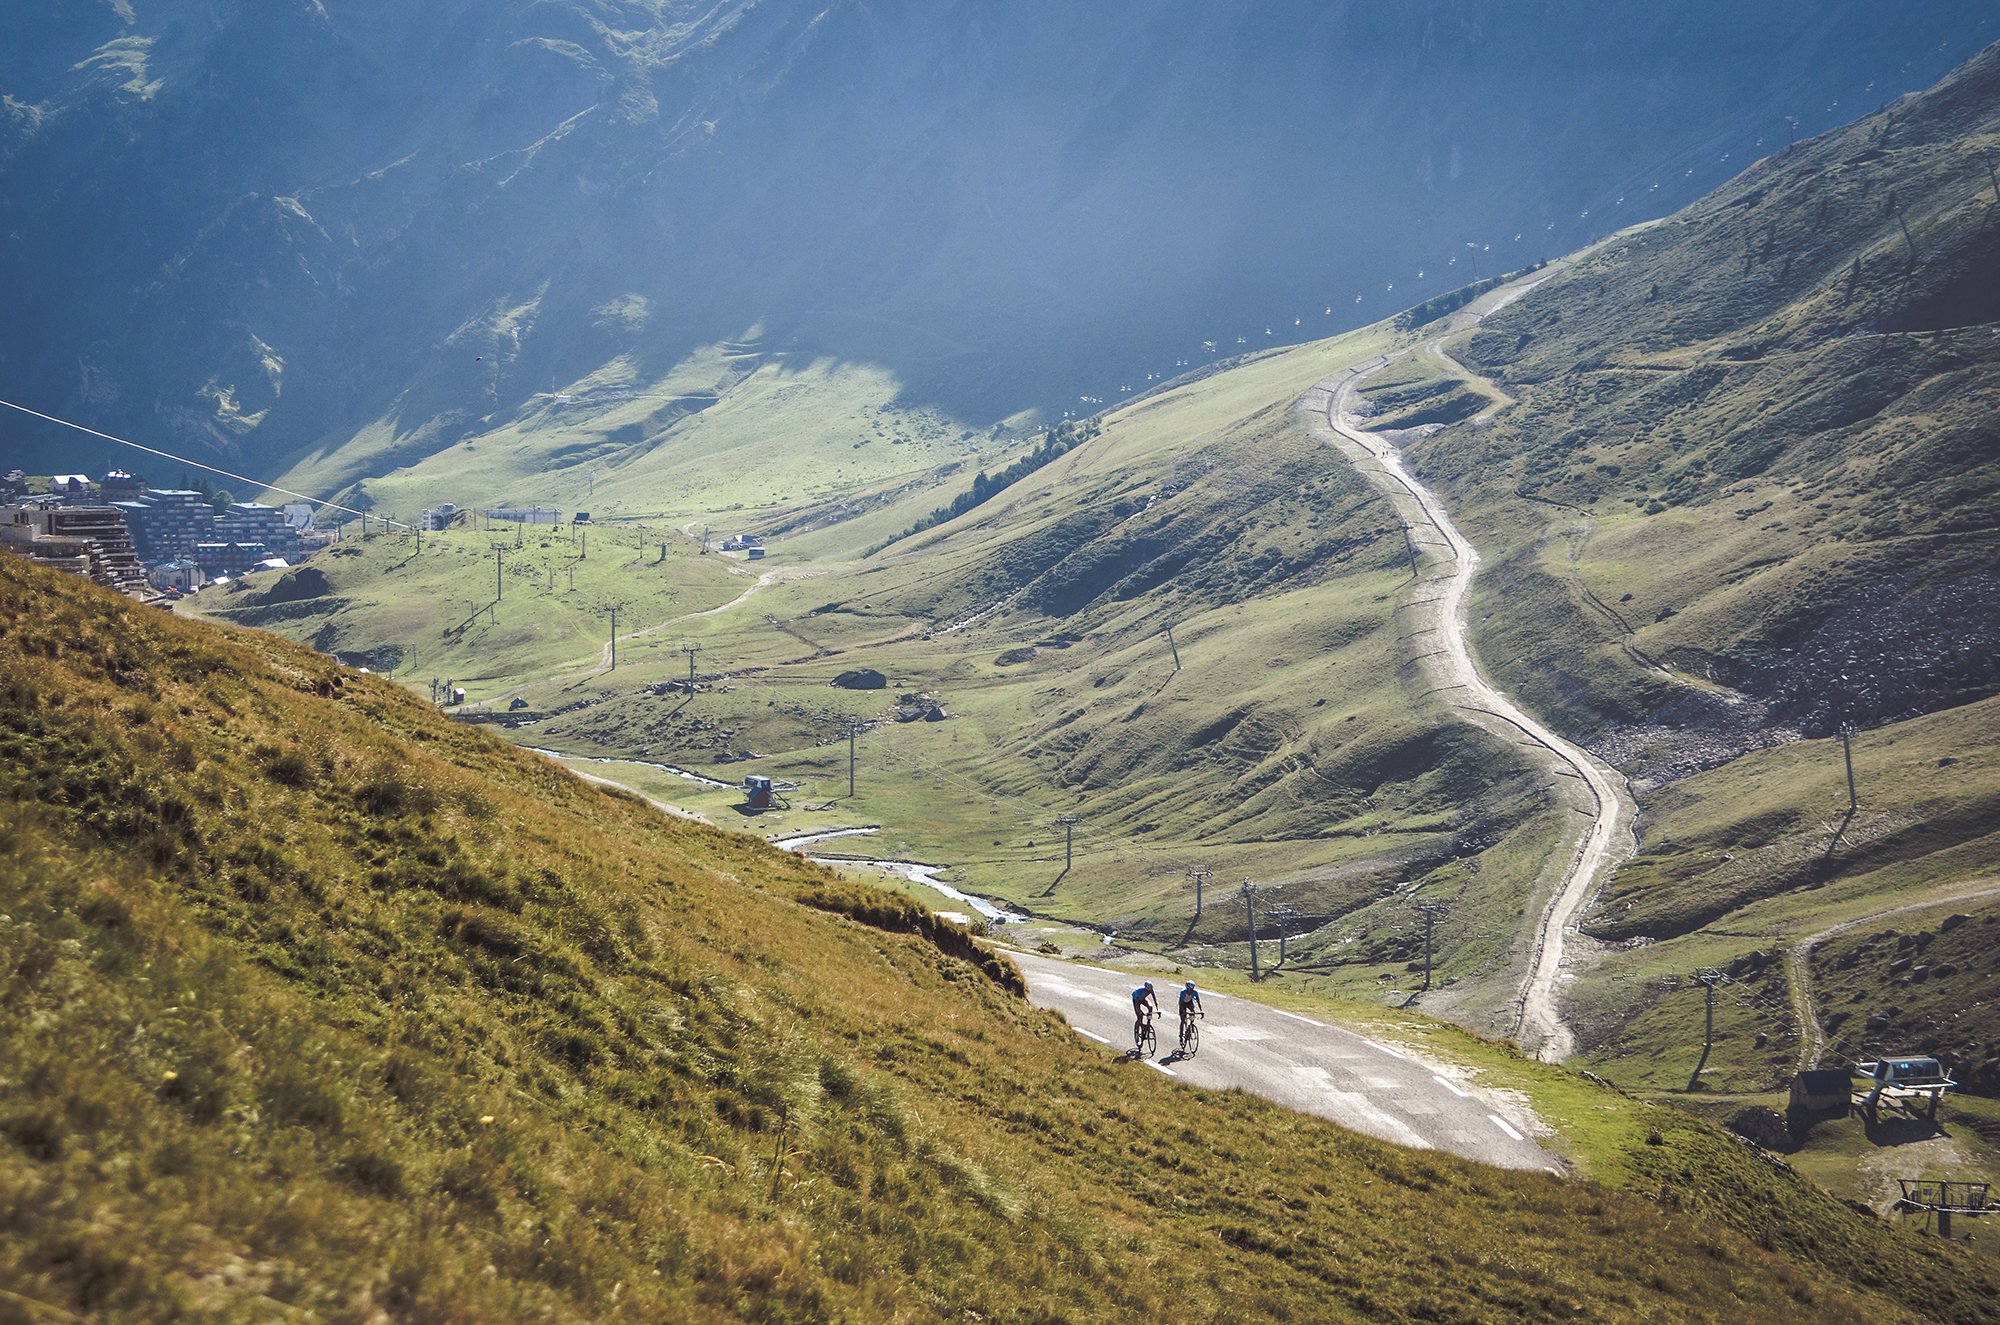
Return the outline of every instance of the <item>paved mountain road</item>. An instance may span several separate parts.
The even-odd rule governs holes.
[[[1512,1100],[1453,1079],[1410,1054],[1343,1029],[1237,997],[1202,991],[1208,1017],[1202,1022],[1199,1054],[1177,1061],[1171,1047],[1179,1031],[1173,1003],[1178,984],[1155,980],[1165,1013],[1159,1022],[1160,1052],[1148,1065],[1189,1085],[1213,1089],[1240,1088],[1293,1109],[1332,1120],[1355,1131],[1404,1146],[1443,1151],[1501,1167],[1562,1172],[1557,1160],[1528,1137],[1538,1125]],[[1027,979],[1031,1002],[1061,1012],[1079,1033],[1117,1052],[1129,1050],[1133,1025],[1130,992],[1146,976],[1009,951]]]
[[[1420,576],[1426,629],[1436,633],[1443,645],[1432,664],[1441,690],[1456,692],[1455,705],[1472,715],[1495,719],[1549,752],[1587,791],[1593,804],[1590,820],[1536,926],[1528,970],[1520,988],[1516,1035],[1546,1061],[1561,1061],[1574,1051],[1573,1035],[1560,1013],[1560,996],[1565,939],[1596,884],[1631,846],[1631,806],[1620,774],[1562,737],[1500,692],[1483,674],[1472,651],[1462,613],[1479,560],[1476,550],[1451,521],[1440,499],[1405,467],[1396,439],[1361,427],[1352,404],[1359,382],[1417,348],[1413,348],[1330,376],[1305,393],[1298,404],[1311,429],[1335,444],[1395,506],[1414,542],[1419,530],[1435,531],[1420,544],[1431,555]],[[1464,330],[1549,277],[1506,286],[1452,318],[1446,336]],[[1430,353],[1457,373],[1473,376],[1444,354],[1442,335],[1429,344]]]

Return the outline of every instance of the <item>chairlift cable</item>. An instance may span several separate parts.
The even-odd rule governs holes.
[[[334,502],[279,487],[249,476],[222,469],[193,459],[117,436],[1,398],[0,405],[34,417],[102,439],[241,482],[257,485],[259,489],[297,498],[320,507],[362,517],[372,514]],[[378,514],[376,518],[393,527],[413,528]]]

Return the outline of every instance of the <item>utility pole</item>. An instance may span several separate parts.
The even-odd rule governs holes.
[[[1174,662],[1174,669],[1177,673],[1182,669],[1181,662],[1173,635],[1173,628],[1170,624],[1165,631]]]
[[[610,618],[610,638],[609,642],[610,656],[610,662],[608,670],[615,670],[617,663],[616,645],[617,641],[617,618],[624,605],[620,603],[609,604],[608,611]]]
[[[1080,817],[1072,813],[1065,813],[1057,816],[1055,821],[1065,831],[1065,858],[1064,873],[1067,874],[1071,866],[1072,858],[1073,830]]]
[[[507,546],[500,543],[495,543],[491,545],[495,557],[496,571],[496,586],[495,603],[503,598],[502,559]]]
[[[1187,876],[1194,882],[1196,903],[1193,921],[1198,922],[1201,917],[1203,909],[1203,884],[1214,873],[1211,869],[1204,867],[1194,867],[1187,870]]]
[[[1858,801],[1852,757],[1851,741],[1856,729],[1852,721],[1843,721],[1838,730],[1842,741],[1849,797],[1849,805],[1843,818],[1836,828],[1827,848],[1824,860],[1830,861],[1847,827],[1858,812]]]
[[[663,539],[659,541],[660,556],[659,554],[659,563],[663,563],[667,557],[669,544],[668,540]]]
[[[1258,889],[1246,878],[1239,894],[1245,903],[1248,917],[1249,953],[1251,964],[1251,977],[1254,983],[1261,980],[1255,923],[1255,895]]]
[[[1914,266],[1918,260],[1918,256],[1916,247],[1900,205],[1895,204],[1892,195],[1892,204],[1894,208],[1894,213],[1909,251],[1910,262]]]
[[[1268,917],[1278,924],[1280,945],[1279,960],[1274,970],[1282,968],[1287,960],[1287,942],[1289,935],[1290,922],[1297,917],[1298,913],[1296,909],[1289,906],[1271,907],[1267,912]]]
[[[1839,732],[1842,740],[1849,799],[1848,813],[1850,817],[1857,811],[1858,805],[1851,745],[1852,736],[1856,733],[1856,726],[1850,721],[1842,722]]]
[[[587,527],[580,531],[580,543],[579,560],[587,559],[588,536],[589,530]]]
[[[688,656],[689,669],[687,687],[688,694],[691,699],[695,692],[695,656],[702,651],[702,647],[698,645],[683,645],[680,650]]]
[[[1705,989],[1705,1011],[1704,1044],[1701,1057],[1690,1078],[1686,1089],[1691,1093],[1699,1088],[1699,1079],[1710,1056],[1712,1048],[1714,1029],[1715,989],[1720,985],[1730,983],[1730,977],[1720,968],[1709,967],[1698,970],[1690,978]]]
[[[1448,907],[1445,903],[1426,902],[1415,904],[1414,909],[1421,915],[1424,927],[1424,977],[1422,991],[1428,991],[1432,986],[1432,942],[1434,925],[1439,918],[1448,913]]]

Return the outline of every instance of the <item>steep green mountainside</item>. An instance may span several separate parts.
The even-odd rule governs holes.
[[[876,490],[929,489],[969,467],[994,462],[1021,447],[1020,430],[1005,421],[976,430],[938,410],[904,399],[901,384],[882,369],[785,353],[747,336],[694,352],[658,381],[631,355],[622,355],[555,391],[536,394],[516,410],[412,438],[400,430],[399,414],[303,461],[283,477],[285,487],[326,491],[365,471],[380,475],[356,485],[348,498],[376,511],[412,513],[448,498],[476,505],[550,505],[602,519],[665,520],[689,529],[758,520],[770,506],[822,502],[848,518],[877,501]],[[435,395],[440,408],[457,387],[440,384]]]
[[[1794,115],[1817,129],[1927,80],[1985,40],[1988,15],[1940,0],[1902,6],[1893,25],[1862,0],[1698,4],[1576,15],[1565,5],[1492,14],[1423,3],[1216,2],[1189,13],[1127,2],[1000,12],[972,0],[343,0],[117,0],[8,7],[0,19],[0,272],[16,312],[0,330],[0,370],[22,402],[268,481],[287,468],[318,497],[489,434],[541,429],[610,434],[547,441],[635,459],[696,399],[716,350],[761,325],[770,351],[853,366],[894,384],[884,397],[984,428],[1021,410],[1116,398],[1216,342],[1300,340],[1369,320],[1461,283],[1467,264],[1514,266],[1695,197]],[[129,466],[134,458],[30,424],[0,442],[29,472]],[[659,406],[611,426],[583,393],[610,373]],[[447,463],[423,504],[503,496]]]
[[[2000,53],[1989,49],[1932,90],[1768,159],[1685,213],[1607,244],[1484,326],[1464,349],[1464,361],[1521,398],[1488,426],[1451,428],[1413,448],[1423,472],[1445,484],[1495,549],[1488,594],[1506,605],[1485,639],[1494,670],[1546,712],[1601,740],[1649,776],[1671,776],[1729,749],[1791,731],[1822,735],[1844,720],[1867,725],[1964,703],[1999,687],[2000,466],[1993,420],[2000,405],[2000,209],[1989,164],[2000,145]]]
[[[1908,950],[1953,912],[1991,914],[2000,795],[1991,766],[2000,622],[2000,198],[1989,164],[2000,148],[2000,50],[1987,50],[1933,89],[1765,160],[1687,212],[1598,245],[1463,341],[1378,379],[1371,390],[1383,423],[1409,426],[1408,454],[1443,491],[1486,558],[1473,619],[1483,658],[1499,680],[1629,772],[1640,800],[1640,852],[1604,888],[1586,932],[1618,947],[1579,978],[1574,1005],[1593,1061],[1623,1082],[1680,1090],[1701,1055],[1703,1004],[1666,982],[1711,965],[1742,976],[1708,1069],[1708,1089],[1772,1090],[1798,1066],[1921,1049],[1940,1053],[1978,1091],[1993,1090],[1992,975],[1977,961],[1956,961],[1935,986]],[[1496,385],[1517,403],[1475,418],[1470,394]],[[1838,726],[1853,723],[1854,811]]]
[[[1573,1179],[1503,1173],[1372,1143],[1237,1095],[1200,1095],[1113,1062],[1019,999],[1012,967],[912,906],[741,838],[671,819],[447,721],[389,685],[272,638],[183,623],[14,560],[0,557],[0,907],[0,1210],[0,1301],[12,1317],[243,1320],[305,1312],[331,1319],[1232,1320],[1421,1318],[1674,1320],[1991,1321],[2000,1288],[1990,1263],[1868,1220],[1694,1123],[1641,1120],[1619,1171],[1658,1204]]]
[[[330,591],[314,603],[285,604],[282,583],[197,602],[196,610],[339,645],[346,654],[434,659],[396,673],[417,686],[441,669],[473,683],[471,717],[503,723],[523,744],[627,761],[615,773],[668,800],[768,834],[880,823],[901,855],[951,866],[959,887],[1154,946],[1183,945],[1206,960],[1241,961],[1242,907],[1213,905],[1196,918],[1185,872],[1198,864],[1269,885],[1268,904],[1298,911],[1296,962],[1370,990],[1419,955],[1404,893],[1430,883],[1459,902],[1441,975],[1467,1017],[1500,1031],[1531,940],[1518,923],[1552,884],[1570,808],[1543,771],[1420,692],[1416,646],[1396,624],[1409,577],[1395,513],[1292,414],[1292,401],[1320,378],[1396,342],[1379,329],[1271,354],[1161,392],[1071,434],[1044,464],[951,520],[895,538],[976,482],[967,465],[923,483],[769,510],[755,526],[773,536],[766,560],[731,563],[743,593],[713,612],[653,588],[704,562],[674,540],[664,564],[633,521],[594,529],[590,568],[570,582],[573,534],[513,557],[518,605],[501,604],[500,621],[413,632],[428,603],[491,599],[487,533],[435,535],[419,560],[408,538],[377,539],[327,563]],[[749,771],[805,782],[792,808],[745,820],[736,798],[660,772],[662,762],[733,782]],[[602,635],[549,633],[618,595],[627,599],[617,671],[604,668]],[[844,691],[829,683],[861,667],[883,674],[883,691]],[[851,797],[840,721],[864,724]],[[1080,815],[1067,845],[1053,821]],[[553,574],[533,570],[533,556],[556,557]]]
[[[1912,1052],[1937,1053],[1972,1092],[2000,1095],[1994,1052],[2000,1041],[1999,985],[1988,959],[1970,954],[2000,910],[2000,698],[1988,700],[1860,733],[1852,740],[1858,811],[1848,816],[1846,767],[1839,739],[1800,740],[1750,754],[1642,797],[1646,820],[1640,853],[1613,876],[1586,931],[1616,947],[1578,976],[1575,1009],[1595,1067],[1627,1084],[1668,1089],[1685,1087],[1701,1053],[1703,999],[1686,991],[1685,977],[1707,966],[1734,971],[1705,1087],[1731,1092],[1783,1090],[1796,1069]],[[1977,921],[1938,932],[1954,913]]]

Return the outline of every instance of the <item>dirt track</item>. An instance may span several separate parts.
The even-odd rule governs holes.
[[[1571,860],[1536,926],[1529,971],[1520,988],[1515,1036],[1547,1061],[1560,1061],[1574,1050],[1573,1036],[1561,1015],[1559,989],[1566,936],[1601,877],[1631,846],[1631,807],[1622,776],[1539,722],[1484,679],[1469,642],[1461,612],[1478,564],[1478,553],[1452,523],[1440,499],[1409,472],[1393,439],[1361,427],[1352,416],[1351,400],[1361,381],[1421,347],[1413,347],[1323,379],[1299,399],[1299,408],[1315,431],[1330,441],[1396,506],[1415,549],[1425,551],[1408,601],[1444,645],[1430,660],[1439,692],[1449,692],[1469,720],[1502,725],[1552,753],[1585,786],[1596,807]],[[1503,287],[1452,318],[1445,335],[1456,334],[1538,285],[1544,277]],[[1438,360],[1464,373],[1442,350],[1443,336],[1427,346]]]
[[[1947,891],[1844,920],[1792,943],[1786,949],[1787,977],[1795,1017],[1799,1025],[1799,1052],[1795,1067],[1801,1071],[1818,1067],[1825,1050],[1825,1031],[1814,1006],[1811,983],[1811,953],[1821,942],[1854,929],[1876,924],[1909,912],[1953,906],[2000,895],[2000,884],[1989,884],[1953,891]]]

